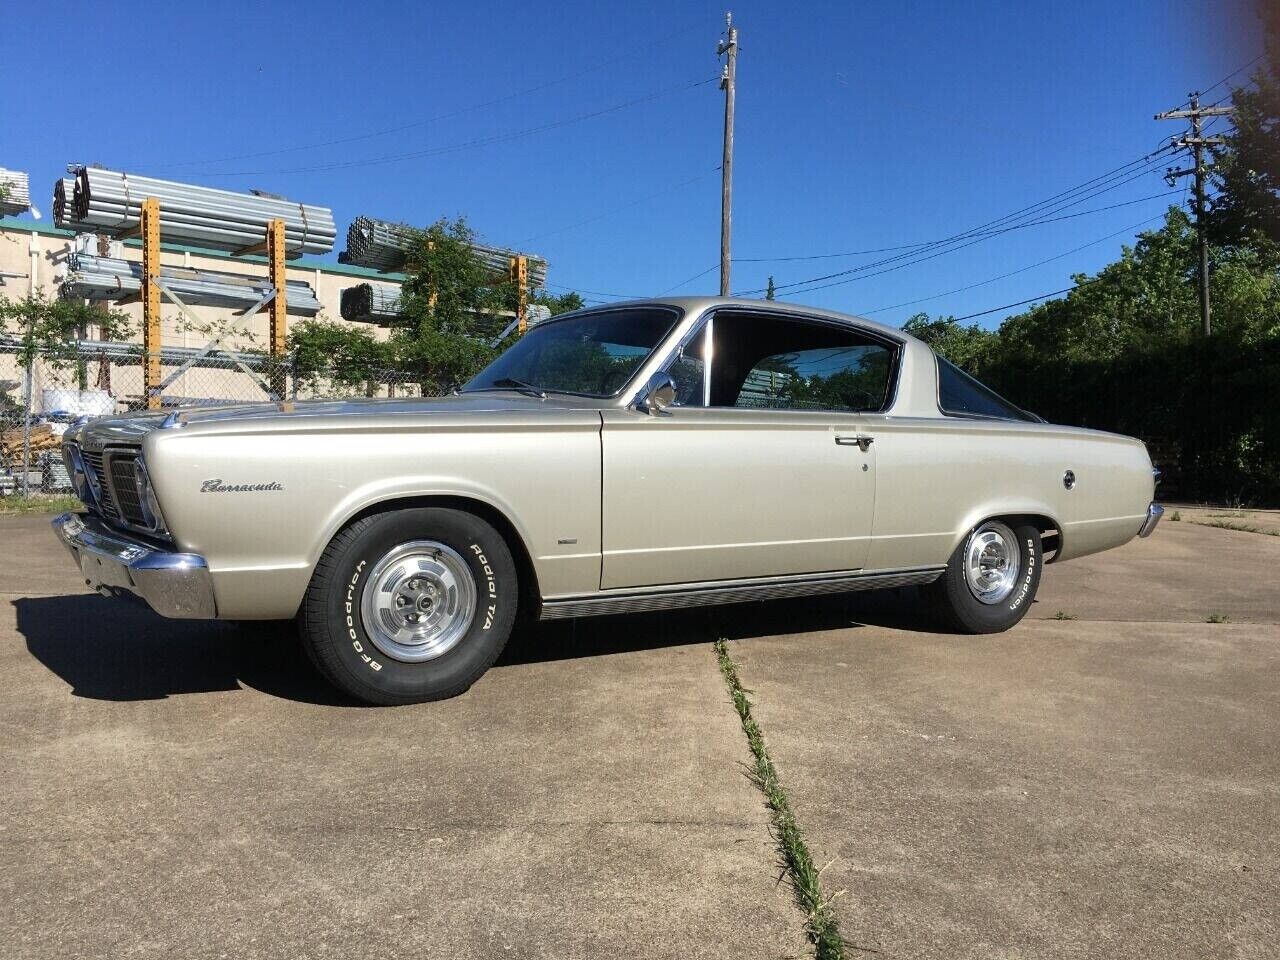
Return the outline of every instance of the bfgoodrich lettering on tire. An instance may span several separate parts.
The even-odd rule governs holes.
[[[948,626],[965,633],[991,633],[1007,630],[1021,620],[1034,600],[1043,566],[1043,557],[1039,529],[1025,524],[1011,525],[998,520],[989,520],[971,529],[953,554],[943,575],[924,589],[936,611]]]
[[[409,508],[361,518],[334,537],[318,564],[302,606],[300,625],[302,640],[318,670],[335,686],[362,701],[383,706],[446,698],[463,692],[489,668],[504,647],[515,619],[519,598],[516,569],[507,543],[491,525],[473,514],[450,508]]]

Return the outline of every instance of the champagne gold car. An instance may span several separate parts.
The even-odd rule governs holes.
[[[973,633],[1006,630],[1027,613],[1045,565],[1109,549],[1151,532],[1160,518],[1149,454],[1138,439],[1044,422],[1012,405],[899,329],[817,309],[728,298],[675,298],[621,304],[559,316],[536,327],[455,394],[443,398],[284,403],[146,414],[92,421],[68,431],[63,456],[87,512],[59,516],[53,524],[90,585],[106,593],[135,593],[168,618],[297,619],[306,648],[324,676],[367,703],[396,704],[452,696],[470,686],[497,658],[519,618],[554,619],[915,585],[954,629]]]

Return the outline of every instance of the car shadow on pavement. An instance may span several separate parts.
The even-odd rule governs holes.
[[[280,698],[316,705],[358,705],[329,686],[316,672],[298,643],[292,623],[235,623],[171,620],[159,616],[140,603],[86,594],[14,599],[18,629],[33,656],[70,686],[73,696],[112,701],[152,700],[180,694],[231,691],[246,687]],[[494,668],[599,656],[708,642],[721,637],[736,639],[807,633],[872,625],[917,632],[936,631],[911,588],[849,595],[712,606],[696,609],[535,623],[517,629]]]
[[[70,686],[74,696],[119,702],[158,699],[173,695],[237,690],[244,686],[284,699],[326,705],[351,705],[349,701],[328,685],[314,670],[298,643],[291,623],[234,624],[218,622],[163,619],[140,603],[102,598],[89,594],[14,599],[18,629],[33,656]]]

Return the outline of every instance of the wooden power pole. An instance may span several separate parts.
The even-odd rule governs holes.
[[[732,13],[726,13],[727,39],[718,44],[718,54],[727,55],[720,86],[725,92],[724,131],[722,165],[722,197],[720,263],[720,294],[727,297],[730,293],[731,242],[732,214],[732,171],[736,82],[736,63],[738,50],[737,29],[732,23]]]
[[[1199,298],[1203,334],[1208,337],[1212,331],[1210,302],[1208,245],[1204,219],[1205,213],[1207,169],[1204,158],[1204,147],[1224,143],[1222,137],[1203,137],[1203,117],[1230,115],[1232,108],[1223,106],[1200,107],[1198,91],[1189,95],[1189,108],[1169,111],[1155,115],[1156,120],[1189,119],[1191,123],[1191,136],[1178,139],[1175,143],[1179,148],[1192,148],[1193,166],[1182,170],[1166,170],[1166,179],[1171,185],[1181,176],[1194,175],[1194,201],[1199,265],[1198,274]]]

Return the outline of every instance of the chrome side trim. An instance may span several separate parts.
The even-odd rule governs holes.
[[[67,512],[51,520],[53,528],[81,570],[87,584],[102,594],[110,595],[122,590],[140,597],[162,616],[185,619],[211,619],[216,617],[216,606],[211,576],[205,558],[195,554],[170,552],[112,531],[96,518]]]
[[[1154,531],[1164,513],[1164,508],[1160,505],[1154,502],[1149,505],[1146,519],[1145,519],[1138,532],[1139,538],[1146,538]]]
[[[542,620],[631,613],[688,607],[839,593],[927,584],[937,579],[945,571],[944,566],[917,569],[840,573],[806,577],[766,578],[744,581],[651,588],[641,592],[606,593],[543,601],[540,616]]]

